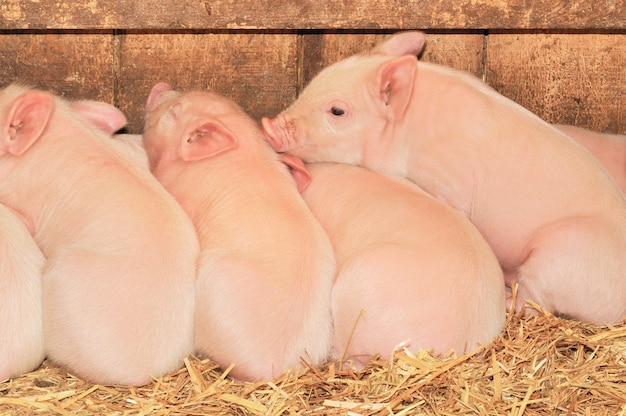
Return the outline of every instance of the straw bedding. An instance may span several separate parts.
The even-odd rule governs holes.
[[[505,329],[493,344],[460,357],[434,357],[426,352],[397,351],[392,361],[373,360],[363,371],[342,370],[339,362],[313,368],[308,366],[298,374],[286,374],[274,380],[256,383],[237,383],[210,361],[189,356],[181,370],[140,388],[91,385],[46,362],[37,370],[16,379],[0,383],[0,414],[23,415],[39,414],[68,415],[112,414],[119,415],[556,415],[626,415],[626,326],[599,327],[557,317],[542,311],[539,316],[523,317],[509,312]]]

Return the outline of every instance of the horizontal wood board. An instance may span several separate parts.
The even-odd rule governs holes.
[[[0,27],[10,29],[278,29],[455,29],[624,29],[626,25],[626,0],[541,0],[537,1],[515,0],[354,0],[330,1],[304,0],[261,1],[253,0],[140,0],[128,1],[92,0],[88,1],[72,0],[55,1],[5,0],[0,5]]]

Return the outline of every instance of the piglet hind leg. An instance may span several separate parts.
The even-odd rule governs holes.
[[[301,368],[301,358],[315,366],[326,360],[330,346],[331,326],[326,316],[326,306],[330,309],[324,295],[318,296],[315,290],[304,285],[295,293],[291,290],[299,285],[297,280],[289,282],[277,281],[267,274],[260,273],[258,267],[239,257],[215,249],[201,266],[196,288],[195,343],[197,353],[210,358],[223,368],[235,364],[230,374],[237,379],[251,381],[270,379],[278,376],[288,369]]]
[[[464,277],[462,271],[449,275],[438,269],[436,263],[417,256],[414,250],[408,250],[398,245],[389,245],[369,248],[348,260],[340,270],[332,294],[332,306],[335,329],[333,358],[344,358],[349,361],[358,369],[363,368],[376,353],[384,359],[390,359],[399,344],[409,342],[411,350],[429,349],[436,354],[446,354],[453,351],[459,355],[491,342],[499,333],[504,325],[504,290],[501,284],[493,286]]]
[[[625,238],[609,224],[599,219],[581,218],[561,222],[543,230],[535,237],[530,248],[530,254],[519,270],[517,279],[519,286],[516,298],[516,307],[519,311],[526,300],[530,300],[554,314],[600,325],[614,324],[622,322],[626,313],[626,257]]]

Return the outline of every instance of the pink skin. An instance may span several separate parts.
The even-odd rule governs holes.
[[[148,168],[148,163],[147,156],[143,147],[142,136],[138,134],[114,134],[125,126],[127,122],[126,117],[116,108],[109,104],[101,102],[88,100],[83,100],[69,103],[71,109],[85,118],[104,133],[115,138],[112,142],[118,149],[131,159],[132,165]]]
[[[166,84],[156,84],[147,100],[144,144],[153,174],[175,197],[193,220],[200,238],[201,250],[197,287],[195,342],[197,352],[212,359],[224,368],[235,363],[231,375],[242,380],[269,379],[301,365],[300,358],[317,365],[328,358],[331,333],[330,293],[335,269],[333,252],[328,237],[302,201],[288,171],[265,141],[260,126],[232,101],[207,91],[175,92]]]
[[[591,154],[599,160],[611,175],[625,195],[626,193],[626,135],[602,133],[579,127],[568,125],[555,125],[559,130],[563,132],[590,151]]]
[[[112,136],[116,145],[125,150],[123,150],[134,162],[134,163],[147,169],[149,168],[149,162],[144,148],[143,147],[143,140],[142,135],[136,134],[117,134]]]
[[[617,183],[622,192],[626,193],[626,135],[600,133],[579,127],[560,124],[553,125],[583,146],[603,165]],[[426,38],[422,32],[414,32],[401,36],[394,36],[377,46],[370,52],[395,56],[410,55],[418,55],[422,52]]]
[[[459,355],[472,350],[480,344],[490,343],[501,331],[505,322],[505,295],[502,271],[495,256],[476,228],[460,213],[430,196],[413,184],[403,179],[378,174],[366,169],[345,164],[314,163],[304,167],[296,161],[287,159],[297,177],[304,200],[331,238],[337,261],[338,271],[333,289],[332,306],[335,331],[333,353],[335,357],[354,361],[360,369],[378,352],[383,359],[389,359],[396,346],[409,339],[411,349],[431,349],[438,354],[453,350]],[[306,177],[307,169],[312,178],[308,187]]]
[[[193,349],[193,323],[195,268],[199,247],[193,226],[178,204],[145,169],[137,168],[113,145],[104,130],[97,129],[63,100],[50,94],[17,86],[10,86],[0,92],[0,173],[4,179],[0,187],[0,201],[23,216],[46,260],[42,280],[43,326],[46,352],[50,358],[79,376],[95,383],[141,385],[181,367],[183,358]]]
[[[586,148],[607,170],[612,176],[624,194],[626,192],[626,135],[610,134],[603,134],[579,127],[567,125],[556,124],[555,127]],[[380,44],[370,52],[374,53],[396,56],[409,55],[419,55],[423,49],[425,41],[425,37],[423,33],[419,32],[412,32],[407,35],[390,37],[387,41]]]
[[[427,63],[418,63],[414,55],[393,56],[379,53],[351,57],[328,67],[316,77],[289,108],[272,120],[262,119],[264,130],[275,150],[293,154],[309,162],[330,161],[361,165],[377,171],[408,178],[430,194],[464,213],[481,232],[496,254],[504,271],[507,284],[519,283],[518,310],[526,300],[534,301],[549,311],[600,324],[620,323],[626,314],[626,208],[623,195],[606,170],[581,146],[525,109],[495,92],[475,77],[449,68]],[[423,40],[423,35],[409,32],[395,36],[395,41],[416,45]]]
[[[0,319],[0,381],[19,376],[38,367],[45,358],[42,320],[41,277],[45,258],[18,215],[0,203],[0,304],[3,310]]]

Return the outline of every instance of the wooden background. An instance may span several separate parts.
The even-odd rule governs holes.
[[[235,99],[254,117],[273,116],[297,97],[298,92],[322,67],[355,52],[368,49],[396,30],[422,30],[428,33],[426,50],[421,58],[470,71],[513,100],[519,102],[548,121],[580,125],[601,131],[626,133],[626,0],[509,0],[345,0],[326,2],[315,0],[213,0],[209,1],[175,0],[148,1],[74,0],[0,0],[0,88],[14,81],[50,90],[72,99],[88,98],[109,102],[119,107],[129,118],[128,132],[141,133],[144,102],[153,83],[166,80],[178,89],[210,89]]]

